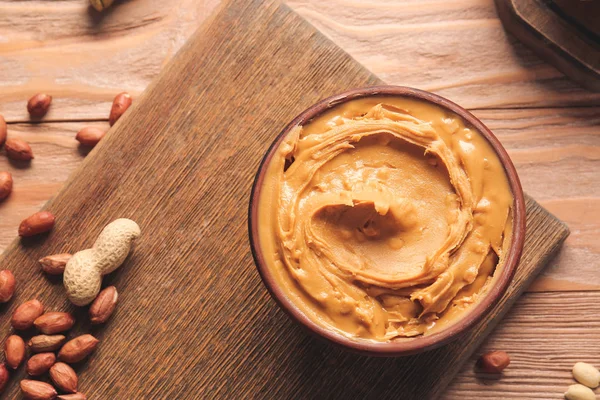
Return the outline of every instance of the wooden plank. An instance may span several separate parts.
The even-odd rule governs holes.
[[[478,110],[474,113],[494,131],[508,151],[516,166],[525,191],[536,199],[551,212],[570,226],[572,233],[560,253],[544,271],[541,276],[529,289],[533,291],[568,290],[600,290],[600,272],[596,266],[600,251],[596,238],[600,232],[600,188],[597,171],[600,166],[600,108],[585,107],[569,109],[487,110]]]
[[[139,95],[158,74],[162,68],[218,4],[221,0],[171,0],[167,6],[163,0],[137,0],[133,2],[119,2],[101,15],[91,8],[88,1],[71,0],[63,1],[20,1],[0,0],[0,70],[2,74],[0,85],[0,113],[9,121],[28,121],[25,103],[32,94],[42,91],[54,95],[53,105],[44,120],[50,121],[107,119],[113,96],[125,89],[135,96]]]
[[[600,290],[600,273],[598,269],[598,258],[600,247],[598,241],[594,240],[600,233],[600,203],[597,199],[589,197],[546,201],[541,203],[546,208],[567,223],[572,232],[558,255],[530,288],[531,291],[549,291]]]
[[[526,192],[538,200],[541,204],[571,227],[572,233],[560,253],[528,290],[545,291],[600,290],[600,271],[596,266],[596,260],[600,258],[600,248],[596,240],[600,232],[600,188],[597,184],[597,172],[600,168],[600,160],[597,153],[600,148],[600,107],[575,107],[563,109],[549,108],[520,110],[510,109],[475,110],[475,114],[495,132],[514,159]],[[9,134],[30,141],[36,156],[30,168],[17,168],[0,155],[0,170],[9,170],[15,175],[15,194],[8,201],[0,204],[0,250],[4,249],[13,239],[20,221],[37,210],[48,199],[55,195],[69,176],[84,158],[78,150],[78,144],[74,139],[75,133],[89,122],[68,122],[70,123],[9,124]],[[95,122],[91,124],[108,129],[107,122]]]
[[[12,192],[9,198],[0,203],[0,253],[16,237],[18,224],[25,218],[35,212],[60,190],[68,178],[79,165],[88,151],[78,147],[78,143],[75,139],[76,132],[81,127],[81,123],[46,123],[42,124],[9,124],[9,137],[22,139],[30,143],[35,157],[30,163],[15,163],[7,159],[4,150],[0,150],[0,171],[9,171],[13,176],[14,183]],[[108,128],[108,122],[95,122],[90,124],[104,129]]]
[[[174,59],[128,114],[87,158],[48,207],[58,216],[57,228],[46,238],[12,243],[0,263],[0,268],[12,267],[19,282],[25,282],[6,312],[10,312],[19,302],[37,295],[51,309],[74,310],[79,320],[73,334],[90,331],[84,311],[70,306],[59,283],[47,281],[34,261],[45,254],[86,248],[104,224],[119,216],[137,219],[145,232],[125,266],[108,278],[106,283],[117,284],[121,293],[119,307],[108,326],[92,330],[102,341],[91,360],[79,367],[81,388],[93,398],[230,398],[235,396],[275,398],[354,397],[435,398],[441,394],[458,369],[491,330],[566,237],[566,227],[528,198],[528,235],[523,258],[511,287],[485,320],[454,344],[404,360],[367,358],[336,349],[309,336],[290,322],[268,297],[253,267],[246,236],[246,204],[254,172],[261,156],[274,136],[295,114],[318,99],[349,87],[374,84],[380,81],[282,5],[240,0],[202,28]],[[14,376],[8,395],[14,397],[24,370]],[[10,330],[6,318],[0,327],[6,333]]]
[[[318,0],[289,0],[288,4],[364,65],[388,83],[412,86],[442,94],[468,108],[600,105],[600,95],[584,91],[552,67],[543,62],[526,47],[504,32],[491,0],[450,1],[436,0],[424,2],[417,0],[394,1]],[[220,0],[171,0],[168,7],[160,0],[140,0],[118,3],[101,17],[80,0],[44,2],[0,0],[0,112],[10,121],[26,121],[25,102],[30,95],[38,91],[47,91],[55,96],[55,104],[45,120],[94,120],[107,118],[112,96],[124,90],[139,95]]]
[[[594,107],[572,109],[537,109],[515,110],[477,110],[473,113],[493,130],[508,151],[516,166],[525,191],[539,201],[548,201],[564,198],[600,197],[600,187],[597,183],[597,172],[600,160],[600,108]]]
[[[442,397],[447,400],[512,399],[564,399],[563,395],[568,385],[575,383],[571,374],[571,368],[578,361],[588,362],[600,367],[600,354],[597,350],[600,346],[600,322],[597,317],[600,311],[600,292],[583,292],[579,293],[540,293],[524,295],[469,361],[465,364],[456,378]],[[475,371],[475,365],[478,355],[491,350],[505,350],[511,355],[511,363],[500,378]]]
[[[487,0],[405,0],[401,2],[392,0],[328,0],[287,0],[290,6],[371,71],[388,83],[415,87],[435,92],[451,99],[468,108],[499,108],[585,105],[600,104],[600,94],[586,91],[539,58],[527,47],[505,32],[499,19],[493,1]]]

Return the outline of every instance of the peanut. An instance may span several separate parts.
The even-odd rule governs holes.
[[[38,261],[41,265],[43,271],[51,275],[61,275],[64,271],[66,264],[73,255],[66,253],[62,253],[44,257]]]
[[[18,234],[22,237],[28,237],[43,233],[50,231],[53,227],[55,223],[55,218],[53,214],[47,211],[42,211],[34,214],[22,221],[19,227]]]
[[[483,372],[490,373],[499,373],[503,371],[510,363],[510,358],[506,352],[502,351],[492,351],[481,356],[479,360],[479,366]]]
[[[3,363],[1,364],[0,365],[0,394],[3,392],[7,385],[9,380],[10,376],[9,372],[4,363]]]
[[[51,335],[69,330],[72,328],[75,323],[75,320],[71,314],[64,312],[49,312],[38,317],[34,322],[34,324],[38,330],[47,335]]]
[[[107,321],[115,309],[118,297],[118,292],[114,286],[110,286],[101,291],[90,307],[89,312],[90,320],[92,324],[99,324]]]
[[[44,382],[31,380],[22,380],[20,383],[20,387],[23,394],[27,399],[34,400],[52,400],[56,398],[57,394],[56,390],[49,384]]]
[[[94,351],[100,341],[88,333],[77,337],[71,340],[64,345],[58,353],[58,357],[61,361],[69,363],[75,363],[81,361]]]
[[[63,335],[38,335],[31,338],[28,343],[29,348],[34,352],[49,352],[57,350],[62,346],[65,341],[66,337]]]
[[[13,181],[12,176],[9,172],[3,171],[1,172],[0,173],[0,201],[2,201],[6,199],[11,193],[13,188]]]
[[[9,159],[20,161],[31,161],[34,157],[32,150],[29,144],[23,140],[10,138],[5,141],[5,148],[6,154]]]
[[[45,353],[40,353],[33,356],[27,361],[26,366],[26,370],[29,375],[34,376],[39,376],[44,374],[55,364],[56,360],[56,356],[50,352]]]
[[[78,379],[77,375],[75,372],[70,366],[62,362],[58,362],[51,367],[49,372],[51,379],[59,390],[69,393],[77,393]]]
[[[596,397],[593,391],[589,388],[583,385],[579,384],[574,384],[569,386],[567,391],[564,395],[567,400],[596,400]]]
[[[98,237],[92,248],[78,252],[69,260],[64,271],[63,281],[68,296],[72,303],[78,306],[87,305],[95,299],[100,290],[103,276],[115,270],[122,264],[129,253],[132,243],[140,234],[140,228],[134,221],[127,219],[117,219],[105,227]]]
[[[16,284],[14,276],[11,271],[7,270],[2,270],[0,273],[0,303],[5,303],[9,301],[12,297],[14,293]]]
[[[14,329],[19,330],[24,330],[28,329],[32,327],[36,318],[43,314],[44,306],[36,299],[25,302],[18,307],[13,313],[11,319],[11,323]]]
[[[5,359],[7,366],[13,369],[17,369],[18,367],[23,361],[25,357],[25,344],[22,338],[16,335],[12,335],[7,338],[4,348]]]
[[[130,95],[126,92],[122,92],[115,97],[113,102],[112,107],[110,112],[109,121],[110,126],[113,126],[116,122],[126,111],[132,103],[132,99]]]
[[[94,127],[85,127],[78,132],[75,139],[83,145],[93,147],[104,137],[105,133],[102,129]]]
[[[27,109],[31,117],[40,118],[44,116],[47,112],[50,106],[52,101],[52,97],[46,94],[38,93],[29,99],[27,106]]]
[[[600,384],[600,371],[590,364],[582,362],[577,362],[572,369],[572,373],[575,379],[580,383],[592,389],[598,387]]]

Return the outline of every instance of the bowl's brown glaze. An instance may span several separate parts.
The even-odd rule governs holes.
[[[333,343],[360,353],[377,356],[402,356],[417,353],[443,345],[457,338],[460,334],[474,325],[498,302],[508,287],[516,269],[521,255],[525,237],[525,206],[522,188],[515,168],[506,151],[492,132],[478,119],[469,112],[456,104],[440,96],[413,88],[394,86],[377,86],[351,90],[325,99],[312,106],[293,119],[275,139],[261,162],[252,189],[249,207],[249,239],[256,266],[264,283],[272,296],[286,313],[312,333]],[[504,266],[495,284],[483,299],[464,315],[459,321],[436,333],[404,340],[384,342],[378,342],[348,338],[332,330],[319,326],[300,311],[278,285],[265,263],[260,244],[257,224],[258,218],[258,206],[267,167],[274,153],[290,130],[297,125],[303,125],[330,108],[353,99],[373,96],[396,96],[422,100],[446,109],[461,117],[466,123],[479,131],[489,142],[498,156],[504,167],[514,199],[513,214],[513,233],[512,240]]]

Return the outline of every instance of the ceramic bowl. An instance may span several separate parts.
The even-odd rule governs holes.
[[[478,119],[462,107],[442,97],[428,92],[406,87],[390,86],[378,86],[351,90],[325,99],[313,105],[292,120],[276,138],[265,155],[258,170],[252,190],[249,208],[249,237],[254,260],[263,282],[280,307],[294,320],[314,334],[330,342],[360,353],[377,356],[400,356],[418,353],[449,343],[486,316],[507,290],[519,262],[525,237],[525,213],[524,196],[516,170],[506,151],[492,132]],[[259,203],[263,183],[268,164],[282,141],[294,126],[306,124],[312,119],[335,106],[354,99],[374,96],[396,96],[419,100],[434,104],[459,116],[469,125],[479,131],[488,141],[497,154],[504,167],[514,199],[513,212],[513,235],[508,254],[505,259],[505,264],[493,287],[488,291],[487,295],[463,315],[458,321],[439,331],[431,334],[412,338],[380,342],[369,340],[349,338],[333,330],[328,329],[315,323],[299,310],[280,287],[264,261],[257,227]]]

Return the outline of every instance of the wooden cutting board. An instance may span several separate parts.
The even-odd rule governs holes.
[[[75,368],[80,374],[80,389],[92,399],[315,398],[370,398],[425,399],[438,397],[462,365],[504,315],[569,233],[566,226],[528,198],[528,233],[522,261],[509,291],[484,321],[454,344],[417,356],[400,359],[371,358],[346,352],[311,337],[289,320],[269,297],[254,267],[247,238],[247,209],[252,181],[262,155],[286,123],[316,100],[347,89],[382,82],[285,6],[269,1],[232,0],[204,24],[92,153],[47,207],[58,217],[56,227],[48,236],[13,242],[0,262],[0,268],[14,270],[18,283],[17,295],[9,304],[0,306],[2,335],[10,335],[9,315],[19,303],[37,296],[49,309],[74,311],[78,321],[70,336],[91,332],[102,341],[92,357]],[[86,310],[70,306],[59,279],[43,276],[35,260],[49,254],[76,251],[90,246],[103,226],[118,217],[130,217],[140,224],[143,234],[125,265],[104,280],[105,285],[115,284],[120,292],[118,310],[104,327],[89,327]],[[7,397],[17,397],[19,380],[27,377],[22,366],[12,378]]]

